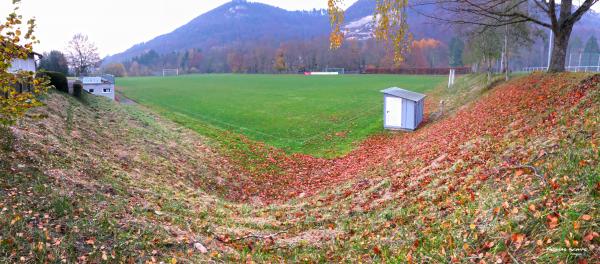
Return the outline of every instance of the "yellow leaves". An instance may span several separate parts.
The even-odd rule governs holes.
[[[44,248],[44,243],[42,242],[38,242],[36,246],[36,248],[38,251],[42,251]]]
[[[25,38],[26,43],[22,43],[21,35],[23,34],[21,16],[16,14],[17,8],[15,8],[13,13],[9,14],[7,19],[1,26],[0,39],[4,46],[0,51],[0,85],[0,91],[4,92],[5,96],[0,96],[0,124],[12,124],[29,109],[39,105],[34,99],[45,92],[47,82],[43,79],[36,79],[33,73],[29,72],[19,72],[15,74],[8,72],[8,68],[12,61],[16,58],[26,59],[32,51],[33,43],[36,43],[35,38],[32,34],[35,26],[35,20],[29,20]],[[33,91],[23,91],[23,87],[27,87],[32,85]],[[12,1],[15,4],[19,1]]]
[[[330,22],[332,29],[330,36],[330,48],[335,49],[339,48],[342,44],[344,37],[344,35],[341,29],[342,25],[344,21],[344,12],[340,5],[344,2],[341,0],[328,0],[328,11],[330,18]]]
[[[406,9],[408,5],[408,0],[382,0],[377,2],[374,18],[375,20],[375,36],[378,40],[387,42],[391,40],[394,51],[394,61],[398,64],[404,60],[404,56],[411,48],[412,37],[409,31],[407,20]]]
[[[22,219],[20,215],[16,215],[11,221],[10,224],[11,226],[18,222],[18,221]]]
[[[469,251],[470,247],[468,243],[464,243],[462,248],[464,249],[462,250]]]
[[[376,4],[374,17],[375,29],[375,35],[376,39],[386,42],[391,42],[394,54],[394,61],[399,65],[404,59],[404,55],[411,49],[412,36],[409,32],[409,28],[407,20],[406,8],[408,7],[408,0],[379,0]],[[340,5],[343,3],[343,0],[328,0],[328,10],[332,31],[330,35],[330,49],[338,49],[342,45],[344,38],[344,34],[341,27],[344,21],[344,12]]]

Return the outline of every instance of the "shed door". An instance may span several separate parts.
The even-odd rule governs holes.
[[[385,99],[385,125],[389,127],[401,127],[402,107],[402,98],[399,98],[390,96],[386,96]]]

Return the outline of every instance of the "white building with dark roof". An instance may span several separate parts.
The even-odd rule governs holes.
[[[30,53],[27,59],[25,59],[17,58],[12,60],[8,70],[9,73],[16,73],[19,71],[30,71],[35,73],[37,69],[37,60],[41,59],[42,57],[43,56],[37,53],[33,52],[31,53]]]
[[[82,84],[84,90],[91,94],[102,96],[115,100],[115,80],[114,76],[110,75],[101,75],[103,76],[91,77],[81,77],[80,80]]]

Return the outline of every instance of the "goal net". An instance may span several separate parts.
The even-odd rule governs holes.
[[[178,76],[179,74],[179,70],[177,69],[163,69],[163,73],[162,71],[163,78],[165,76]]]
[[[345,74],[345,69],[343,68],[327,68],[326,67],[325,72],[337,73],[336,72],[339,74]]]

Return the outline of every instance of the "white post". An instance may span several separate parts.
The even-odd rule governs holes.
[[[550,30],[549,46],[548,57],[548,70],[550,67],[551,60],[551,56],[553,45],[552,46],[553,39],[553,32],[551,28]]]
[[[598,58],[597,71],[600,72],[600,53],[598,53]]]
[[[450,88],[454,85],[455,79],[455,69],[450,69],[449,75],[448,88]]]
[[[456,84],[455,83],[455,79],[456,71],[454,68],[452,71],[452,85]]]

